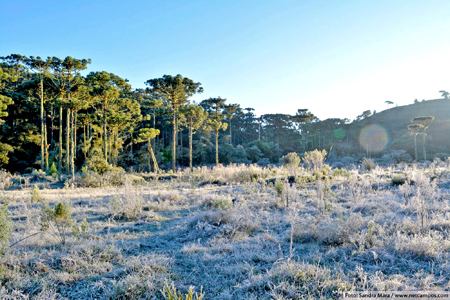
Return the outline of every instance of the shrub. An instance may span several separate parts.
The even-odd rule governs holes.
[[[276,178],[275,185],[275,190],[277,193],[278,197],[282,198],[281,197],[283,196],[284,188],[284,181],[278,178],[277,180]]]
[[[59,173],[56,166],[54,162],[52,162],[50,169],[49,171],[48,169],[48,175],[55,177],[59,175]]]
[[[319,170],[321,169],[327,154],[326,150],[324,150],[320,151],[316,149],[312,151],[306,152],[305,153],[304,157],[302,159],[306,166],[315,171]]]
[[[38,185],[35,185],[31,193],[31,203],[34,203],[41,202],[42,198],[41,195]]]
[[[7,204],[4,204],[1,210],[0,211],[0,256],[1,258],[2,254],[8,250],[10,244],[11,222],[9,212],[7,208]]]
[[[297,153],[293,152],[292,152],[282,157],[282,165],[285,166],[290,174],[296,176],[297,174],[298,168],[300,161],[300,159]]]
[[[11,174],[4,170],[0,170],[0,189],[5,189],[11,187],[13,183]]]
[[[66,238],[68,231],[71,226],[72,222],[71,215],[71,205],[68,203],[59,202],[59,203],[55,205],[54,209],[51,209],[49,205],[46,203],[43,204],[41,210],[41,230],[46,231],[51,230],[51,234],[64,245],[66,242]]]

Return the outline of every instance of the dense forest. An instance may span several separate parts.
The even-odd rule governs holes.
[[[257,163],[261,165],[278,162],[281,157],[290,152],[301,153],[315,149],[325,149],[331,158],[346,157],[356,161],[365,156],[384,156],[387,150],[408,148],[397,155],[406,158],[417,155],[417,144],[415,151],[412,141],[420,132],[411,127],[407,136],[407,124],[401,128],[402,137],[373,153],[371,145],[359,142],[361,129],[376,115],[369,110],[364,112],[352,122],[348,119],[329,119],[321,121],[306,109],[299,109],[291,114],[266,114],[256,117],[254,108],[244,108],[221,97],[206,99],[197,104],[189,99],[194,95],[203,92],[202,84],[181,75],[172,76],[168,75],[146,81],[146,89],[133,89],[126,79],[109,72],[87,72],[91,59],[76,59],[69,56],[64,59],[53,57],[46,58],[13,54],[0,58],[0,114],[1,120],[0,165],[11,172],[27,172],[33,169],[70,174],[86,170],[102,173],[118,168],[129,170],[151,171],[224,163]],[[422,132],[425,137],[424,128],[417,125]]]

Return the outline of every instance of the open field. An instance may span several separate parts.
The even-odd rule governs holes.
[[[270,178],[285,178],[292,173],[283,168],[262,168],[256,165],[196,169],[191,175],[187,170],[170,180],[142,180],[139,174],[122,176],[123,184],[118,186],[85,187],[50,189],[43,186],[32,204],[33,184],[21,185],[19,189],[1,191],[2,202],[7,202],[12,220],[11,245],[27,236],[32,236],[14,245],[0,260],[0,299],[164,299],[165,283],[172,284],[185,295],[191,285],[199,295],[202,286],[206,299],[320,299],[339,298],[342,291],[391,291],[412,290],[441,291],[450,289],[450,194],[450,162],[437,161],[424,165],[399,165],[387,167],[332,169],[326,166],[315,170],[301,167],[296,171],[296,181],[280,180],[272,182]],[[64,246],[61,242],[61,232],[52,231],[52,223],[46,232],[42,231],[42,203],[49,203],[51,210],[58,202],[71,203],[71,221]]]

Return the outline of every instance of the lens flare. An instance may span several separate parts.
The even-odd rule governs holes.
[[[346,133],[344,129],[340,128],[339,128],[335,130],[334,131],[334,137],[337,139],[342,139],[346,137]]]
[[[373,124],[365,127],[360,131],[359,142],[361,146],[367,151],[375,151],[373,152],[382,151],[388,143],[388,136],[386,130],[382,127],[378,125]]]

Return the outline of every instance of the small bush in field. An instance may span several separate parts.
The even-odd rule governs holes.
[[[292,152],[282,157],[282,165],[285,166],[290,174],[296,176],[298,170],[299,162],[300,164],[300,159],[297,153],[293,152]]]
[[[32,191],[31,196],[31,203],[36,203],[41,202],[42,198],[41,195],[39,188],[37,185],[35,185]]]
[[[6,204],[4,204],[2,208],[0,210],[0,258],[4,252],[8,250],[10,244],[11,222],[11,221],[8,209]]]
[[[320,150],[315,149],[315,150],[307,152],[305,152],[305,154],[302,160],[309,168],[315,171],[319,170],[321,169],[327,154],[326,150],[318,151]]]
[[[276,179],[275,184],[275,190],[278,196],[278,197],[282,197],[284,190],[284,185],[285,185],[283,180],[279,179]]]
[[[2,170],[0,170],[0,189],[5,189],[11,187],[13,184],[13,182],[11,174],[6,171]]]
[[[50,208],[50,206],[46,203],[43,204],[41,210],[41,230],[46,231],[51,230],[51,234],[64,245],[66,242],[66,238],[70,227],[72,223],[71,214],[71,204],[67,203],[60,202],[55,205],[54,209]]]

